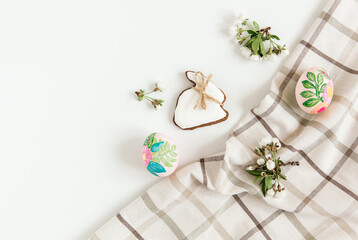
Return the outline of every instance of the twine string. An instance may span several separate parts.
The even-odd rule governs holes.
[[[199,97],[195,106],[194,107],[195,110],[199,105],[202,109],[206,110],[206,99],[213,101],[217,103],[221,106],[224,104],[222,103],[216,99],[206,93],[206,88],[212,76],[211,74],[206,78],[206,81],[204,76],[200,71],[195,73],[194,79],[196,83],[196,86],[191,87],[199,93]]]

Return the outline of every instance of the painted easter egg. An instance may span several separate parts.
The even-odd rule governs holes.
[[[318,67],[313,67],[303,73],[296,84],[296,88],[295,93],[297,102],[301,109],[306,112],[310,114],[316,114],[321,112],[327,108],[332,101],[334,89],[332,80],[327,71],[322,68]]]
[[[144,142],[142,150],[142,158],[145,165],[148,171],[154,175],[160,177],[164,177],[169,175],[174,172],[178,164],[179,158],[177,147],[173,141],[167,136],[161,133],[153,133],[148,136]]]

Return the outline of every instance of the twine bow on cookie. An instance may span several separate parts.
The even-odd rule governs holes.
[[[196,72],[194,77],[195,83],[196,81],[196,86],[193,86],[192,89],[197,90],[195,91],[199,92],[199,97],[195,106],[194,105],[194,109],[195,109],[200,105],[202,109],[206,110],[206,99],[208,99],[217,103],[221,106],[224,104],[212,97],[205,92],[206,90],[206,88],[212,76],[211,74],[208,76],[206,80],[205,79],[204,75],[200,72]]]

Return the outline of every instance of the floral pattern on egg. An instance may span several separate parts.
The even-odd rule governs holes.
[[[176,146],[170,138],[163,134],[159,133],[153,133],[148,136],[144,142],[144,146],[142,148],[142,158],[144,163],[146,167],[149,172],[156,176],[161,177],[167,176],[174,172],[178,164],[179,156]]]
[[[333,83],[331,79],[326,70],[318,67],[313,67],[307,71],[302,74],[297,83],[296,88],[296,99],[298,104],[302,110],[308,113],[313,114],[317,114],[323,111],[328,107],[332,100],[334,90]]]

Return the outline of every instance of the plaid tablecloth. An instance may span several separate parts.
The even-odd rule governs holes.
[[[265,97],[258,108],[245,115],[226,143],[226,151],[221,154],[201,159],[158,183],[120,212],[94,234],[90,240],[149,239],[317,239],[358,239],[358,99],[358,0],[331,0],[326,6],[280,71],[274,77],[269,94]],[[289,181],[283,181],[289,192],[284,199],[264,198],[258,185],[253,183],[253,177],[245,172],[245,167],[257,158],[253,151],[260,139],[267,136],[277,137],[282,143],[281,158],[286,161],[300,161],[300,167],[283,167]],[[297,80],[303,72],[313,66],[322,67],[328,71],[333,79],[335,87],[333,102],[326,110],[317,115],[310,115],[303,112],[296,103],[294,91]]]

